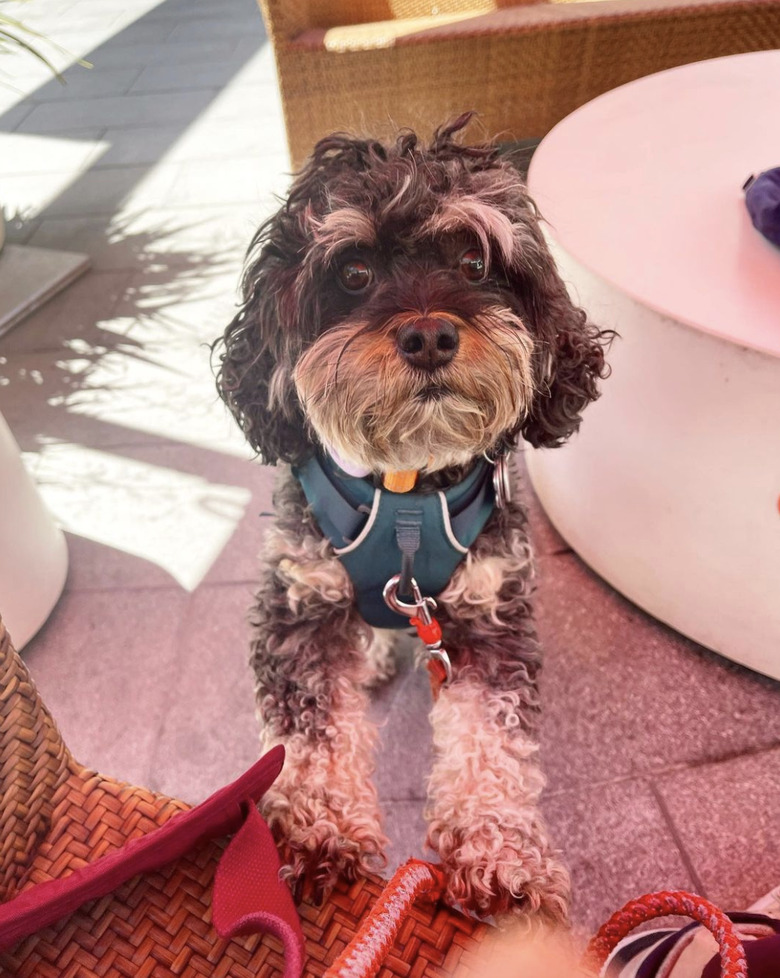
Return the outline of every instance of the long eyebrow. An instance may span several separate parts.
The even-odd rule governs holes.
[[[512,263],[516,244],[513,225],[509,218],[499,209],[474,196],[464,196],[443,201],[432,216],[426,222],[422,229],[424,233],[434,235],[459,231],[469,232],[478,238],[487,259],[494,244],[506,264]]]
[[[377,241],[377,234],[374,222],[365,212],[351,207],[341,207],[312,222],[314,242],[321,256],[326,263],[337,253],[350,246],[374,246]]]

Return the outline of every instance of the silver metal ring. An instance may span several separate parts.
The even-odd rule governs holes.
[[[494,463],[493,484],[497,506],[501,509],[505,509],[511,501],[512,497],[512,488],[508,460],[506,455],[500,455]]]

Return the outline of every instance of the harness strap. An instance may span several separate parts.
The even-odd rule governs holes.
[[[403,597],[411,596],[411,581],[414,575],[414,558],[421,544],[421,531],[423,516],[423,509],[405,510],[396,510],[395,527],[396,541],[401,554],[401,566],[398,593]]]

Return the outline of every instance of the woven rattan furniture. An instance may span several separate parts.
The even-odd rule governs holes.
[[[511,4],[501,0],[287,0],[260,0],[275,52],[291,158],[298,167],[319,137],[339,128],[379,136],[406,125],[425,133],[468,108],[478,110],[488,135],[507,141],[541,137],[568,113],[599,94],[644,75],[678,65],[734,53],[780,47],[780,0],[583,0]]]
[[[50,879],[58,879],[154,829],[189,807],[184,802],[106,778],[80,765],[70,754],[0,620],[0,903]],[[225,941],[219,938],[211,925],[211,893],[215,867],[227,843],[223,840],[206,843],[164,870],[133,878],[110,896],[87,903],[71,915],[0,953],[1,978],[203,978],[277,978],[282,972],[281,944],[274,938],[254,936]],[[469,963],[487,928],[436,904],[416,904],[380,974],[380,978],[402,975],[424,978],[453,973],[457,964],[461,978],[470,978]],[[306,941],[306,976],[321,976],[354,936],[363,917],[382,891],[382,880],[366,879],[342,884],[322,908],[304,904],[300,909]]]

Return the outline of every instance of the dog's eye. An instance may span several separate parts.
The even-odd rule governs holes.
[[[372,270],[363,260],[353,259],[345,262],[339,267],[338,274],[341,285],[348,291],[354,293],[363,291],[370,283],[372,279]]]
[[[481,251],[477,248],[471,248],[461,256],[459,266],[462,273],[469,281],[476,282],[481,282],[485,276],[485,262]]]

